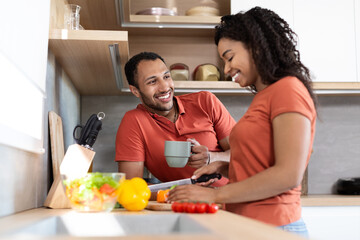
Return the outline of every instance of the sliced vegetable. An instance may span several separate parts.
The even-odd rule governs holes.
[[[168,196],[170,189],[165,189],[167,190],[159,190],[157,193],[157,202],[162,203],[166,203],[168,198]]]
[[[112,187],[107,183],[104,184],[104,186],[103,184],[99,190],[101,193],[104,193],[109,195],[115,192],[115,189]]]
[[[177,187],[179,185],[174,185],[170,187],[170,191],[171,190]]]

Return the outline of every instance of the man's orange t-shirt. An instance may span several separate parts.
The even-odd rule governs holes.
[[[229,138],[230,143],[231,159],[229,169],[229,178],[230,182],[238,182],[250,177],[274,165],[275,161],[273,143],[272,120],[280,114],[290,112],[300,113],[311,121],[311,141],[307,161],[309,161],[312,148],[315,131],[316,113],[315,107],[312,99],[306,88],[301,81],[294,77],[286,77],[267,87],[263,90],[256,94],[252,102],[247,111],[244,115],[234,127]],[[239,214],[278,226],[285,225],[299,220],[301,216],[300,192],[301,186],[295,188],[276,196],[262,200],[242,203],[226,204],[226,209],[232,212]]]
[[[116,152],[115,161],[143,161],[148,170],[157,178],[161,181],[164,182],[191,177],[195,169],[187,166],[183,168],[172,168],[168,166],[164,154],[164,144],[166,140],[181,141],[186,141],[187,138],[195,138],[200,144],[208,147],[209,151],[222,151],[219,141],[226,137],[230,134],[232,128],[236,123],[224,106],[212,93],[203,91],[201,92],[176,96],[175,97],[179,110],[178,120],[174,123],[162,116],[148,112],[143,105],[139,104],[136,109],[127,112],[124,116],[119,126],[116,138]]]

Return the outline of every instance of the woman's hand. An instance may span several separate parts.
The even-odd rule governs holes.
[[[219,173],[226,177],[228,176],[228,167],[229,163],[227,162],[221,161],[218,161],[211,163],[208,165],[206,165],[194,171],[192,178],[192,179],[196,179],[205,174]],[[212,179],[207,182],[203,183],[199,183],[200,185],[204,185],[206,186],[218,180],[219,179]]]
[[[203,201],[211,203],[216,202],[216,198],[217,190],[213,188],[204,187],[196,185],[182,185],[176,187],[169,192],[168,201],[168,202],[183,201]]]
[[[193,153],[189,158],[187,165],[194,168],[199,168],[206,165],[208,163],[209,157],[209,152],[207,147],[202,145],[194,139],[192,137],[190,140],[190,138],[186,140],[189,141],[194,145],[192,148],[192,153]]]

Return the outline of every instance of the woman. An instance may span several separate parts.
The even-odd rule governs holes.
[[[218,48],[218,53],[225,63],[224,72],[242,87],[250,87],[255,94],[253,101],[244,115],[234,127],[229,138],[231,157],[230,162],[217,161],[196,170],[193,177],[196,178],[205,173],[219,172],[230,178],[230,184],[216,189],[199,186],[180,186],[170,191],[169,201],[204,201],[222,203],[226,203],[226,210],[265,222],[279,227],[285,230],[299,233],[306,236],[307,232],[305,224],[301,219],[300,191],[302,178],[310,157],[314,138],[316,117],[316,98],[312,90],[309,70],[301,63],[299,53],[296,49],[295,33],[290,29],[288,24],[274,12],[260,7],[256,7],[246,12],[233,15],[223,16],[220,24],[216,27],[215,42]]]

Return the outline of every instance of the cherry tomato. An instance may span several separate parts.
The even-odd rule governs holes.
[[[188,204],[187,202],[186,211],[188,213],[196,213],[196,204],[191,202],[190,202]]]
[[[179,202],[174,202],[174,204],[173,202],[171,206],[172,210],[172,211],[177,212],[184,212],[184,210],[183,203]]]
[[[177,204],[176,211],[182,213],[180,212],[184,212],[184,208],[183,203],[180,202]]]
[[[182,209],[183,211],[181,212],[187,212],[187,208],[188,202],[181,202]]]
[[[205,203],[196,203],[196,213],[206,213],[207,211],[207,206],[209,206]]]
[[[178,202],[173,202],[171,206],[171,208],[173,212],[177,212],[177,208],[179,204]]]
[[[186,207],[187,203],[180,202],[177,209],[179,213],[180,212],[186,212]]]
[[[219,208],[217,204],[213,203],[212,203],[210,204],[209,204],[207,209],[207,213],[216,213],[217,212]]]

